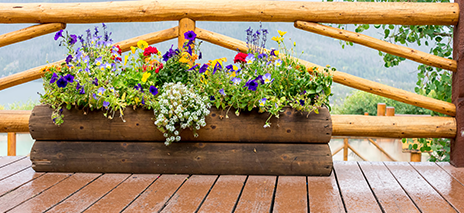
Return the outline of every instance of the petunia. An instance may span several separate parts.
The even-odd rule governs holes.
[[[58,80],[58,75],[55,73],[54,72],[50,80],[50,84],[57,82],[55,81]]]
[[[208,65],[207,64],[203,64],[201,68],[199,69],[199,73],[203,73],[206,72],[206,71],[208,67]]]
[[[138,48],[142,49],[143,50],[149,46],[147,42],[142,40],[139,40],[137,43]]]
[[[84,86],[83,88],[82,86],[79,92],[79,94],[85,94]]]
[[[62,88],[66,87],[66,86],[68,82],[64,77],[60,77],[62,78],[58,79],[56,83],[58,87]]]
[[[149,91],[153,96],[154,94],[154,96],[158,94],[158,90],[155,86],[151,85],[153,86],[150,86]]]
[[[215,97],[213,96],[208,97],[210,98],[210,101],[214,101],[215,99]]]
[[[258,81],[262,84],[264,84],[265,81],[264,80],[262,75],[258,75],[258,77],[257,77],[253,80]]]
[[[70,45],[74,45],[77,41],[77,36],[73,34],[72,35],[71,34],[68,42]]]
[[[249,53],[245,59],[248,65],[249,64],[250,64],[254,62],[255,60],[255,59],[254,55],[250,53],[250,55]]]
[[[98,84],[98,80],[96,76],[95,79],[91,82],[96,86],[100,85]]]
[[[224,90],[225,89],[220,89],[219,91],[220,95],[221,93],[224,97],[226,94]]]
[[[303,106],[305,105],[305,101],[303,100],[299,100],[300,105]]]
[[[239,78],[235,77],[230,80],[232,81],[234,85],[238,85],[241,81],[241,79]]]
[[[151,73],[147,72],[145,72],[142,77],[141,81],[144,83],[146,82],[151,75]]]
[[[257,87],[258,87],[258,83],[254,80],[249,80],[245,85],[244,87],[247,87],[249,90],[256,91]]]
[[[54,40],[56,40],[60,37],[62,37],[63,30],[61,30],[57,32],[54,37]]]
[[[263,98],[259,100],[259,106],[265,106],[265,104],[267,100],[266,98]]]
[[[176,50],[173,50],[173,44],[170,49],[162,56],[164,61],[166,62],[172,57],[178,53],[178,52],[177,48]]]
[[[271,74],[270,73],[266,73],[263,77],[262,79],[264,80],[264,83],[269,83],[273,82],[274,79],[271,79]]]
[[[107,90],[105,88],[101,87],[97,90],[98,95],[100,96],[104,95],[102,94]]]
[[[64,78],[67,82],[72,83],[74,80],[74,76],[70,74],[66,74],[68,75],[64,76]]]
[[[103,102],[103,107],[105,107],[107,109],[110,103],[106,101]]]
[[[68,64],[72,61],[73,57],[72,55],[69,55],[67,56],[65,61],[68,66],[70,65]]]
[[[184,34],[185,39],[192,41],[195,39],[197,35],[196,35],[194,31],[188,31],[185,33]]]

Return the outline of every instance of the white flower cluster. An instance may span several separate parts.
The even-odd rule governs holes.
[[[196,138],[199,135],[195,132],[206,125],[205,118],[210,112],[208,109],[210,105],[206,96],[201,96],[195,93],[194,89],[186,86],[178,82],[179,83],[167,83],[163,85],[162,91],[164,91],[159,97],[159,102],[154,108],[154,112],[156,121],[154,123],[166,138],[165,145],[170,145],[173,141],[181,141],[180,132],[181,129],[191,128]]]

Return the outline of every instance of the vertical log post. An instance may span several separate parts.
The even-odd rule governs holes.
[[[411,152],[410,155],[411,153],[410,158],[410,162],[421,162],[421,158],[422,156],[421,152],[414,152],[416,153]]]
[[[459,17],[458,24],[454,26],[453,45],[453,59],[457,61],[457,71],[453,73],[452,82],[452,102],[456,107],[456,115],[457,131],[456,138],[451,140],[450,159],[451,164],[457,167],[464,167],[464,37],[464,0],[455,0],[455,3],[458,3],[460,12]]]
[[[370,114],[367,112],[365,112],[364,115],[367,116]]]
[[[16,133],[14,132],[8,132],[7,135],[7,156],[16,156]]]
[[[348,160],[348,138],[344,138],[344,143],[343,152],[344,150],[343,155],[343,160],[346,161]]]
[[[386,104],[384,103],[378,103],[377,108],[377,116],[385,116],[386,112]]]
[[[179,22],[179,31],[178,44],[178,48],[181,49],[183,48],[183,44],[187,41],[184,36],[185,33],[189,31],[195,31],[195,21],[191,19],[187,18],[182,18]]]

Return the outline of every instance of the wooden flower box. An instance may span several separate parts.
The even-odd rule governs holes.
[[[154,116],[152,110],[126,108],[124,112],[125,123],[117,115],[111,120],[103,116],[102,111],[90,111],[85,114],[83,110],[64,110],[64,123],[57,127],[51,120],[52,109],[46,105],[39,105],[34,108],[31,114],[29,125],[31,135],[36,141],[33,146],[30,157],[35,171],[63,172],[144,173],[176,174],[283,175],[330,175],[332,168],[332,157],[328,144],[332,134],[332,123],[330,115],[326,108],[319,109],[319,113],[303,114],[288,107],[280,117],[271,119],[271,128],[262,128],[269,114],[254,112],[241,112],[239,116],[235,116],[234,111],[230,111],[226,119],[226,111],[212,108],[206,120],[207,126],[198,130],[199,137],[195,138],[190,130],[181,131],[181,142],[176,142],[166,147],[164,143],[165,139],[152,120]]]

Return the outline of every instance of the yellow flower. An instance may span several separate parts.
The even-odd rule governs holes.
[[[136,48],[132,46],[130,47],[131,49],[132,54],[135,54]]]
[[[230,75],[229,73],[230,77],[234,78],[232,77],[236,77],[236,73],[237,72],[233,71],[231,73],[230,71]]]
[[[127,64],[128,56],[127,54],[124,59],[124,66]]]
[[[286,31],[282,31],[278,30],[279,35],[282,37],[287,33]]]
[[[137,46],[141,49],[143,50],[149,46],[147,42],[142,40],[141,40],[137,42]]]
[[[183,52],[181,56],[182,56],[179,60],[179,62],[183,63],[187,63],[190,62],[189,57],[190,59],[190,54],[187,52]]]
[[[136,104],[137,104],[141,101],[140,100],[137,96],[135,99]]]
[[[274,52],[276,56],[279,56],[279,52],[280,51],[276,50]]]
[[[201,79],[200,77],[200,81],[205,84],[207,84],[207,80],[202,77]]]
[[[142,77],[142,79],[141,79],[144,84],[151,75],[151,73],[147,72],[145,72]]]

